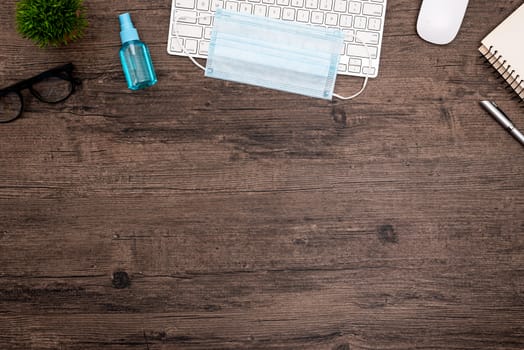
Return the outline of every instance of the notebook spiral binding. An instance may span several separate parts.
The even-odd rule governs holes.
[[[485,65],[492,68],[497,74],[499,79],[505,80],[505,89],[513,93],[512,98],[522,103],[521,107],[524,107],[524,98],[520,96],[524,91],[524,79],[521,79],[520,75],[514,76],[515,70],[511,70],[511,64],[506,65],[507,60],[504,60],[502,55],[498,54],[498,50],[494,49],[494,46],[490,46],[485,54],[481,54],[481,56],[484,60]]]

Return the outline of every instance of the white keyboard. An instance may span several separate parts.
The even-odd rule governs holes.
[[[375,78],[378,72],[387,0],[173,0],[167,51],[173,55],[187,56],[183,51],[174,35],[176,29],[186,52],[195,57],[206,58],[208,51],[214,17],[205,15],[213,13],[216,8],[221,7],[225,9],[289,21],[301,22],[319,26],[340,28],[347,34],[338,69],[338,74]],[[359,41],[354,39],[353,34],[366,43],[372,58],[370,68],[368,51]],[[179,17],[175,28],[174,23],[175,15]]]

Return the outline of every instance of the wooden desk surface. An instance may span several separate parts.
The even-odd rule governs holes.
[[[440,47],[423,42],[414,32],[420,1],[389,0],[380,74],[358,100],[331,102],[204,78],[188,59],[165,54],[171,1],[128,1],[86,0],[90,25],[84,39],[63,49],[39,49],[17,35],[13,24],[15,0],[0,4],[0,82],[3,87],[65,62],[73,61],[84,86],[71,98],[61,105],[44,105],[26,93],[26,110],[21,120],[0,127],[0,345],[1,349],[318,349],[341,350],[380,349],[524,349],[524,149],[477,105],[481,98],[493,99],[524,128],[524,111],[480,59],[477,50],[481,38],[520,5],[521,1],[471,1],[461,32],[451,45]],[[149,45],[160,81],[154,88],[136,93],[127,90],[118,58],[119,40],[117,14],[130,11],[143,40]],[[359,87],[360,79],[339,76],[335,90],[348,94]]]

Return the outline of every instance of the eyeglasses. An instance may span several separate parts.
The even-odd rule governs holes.
[[[14,121],[21,116],[24,108],[23,97],[20,91],[27,89],[39,100],[43,102],[52,104],[61,102],[67,99],[74,93],[76,86],[81,84],[80,80],[73,78],[72,73],[74,67],[72,62],[41,73],[29,79],[18,82],[6,88],[0,90],[0,123],[6,123]]]

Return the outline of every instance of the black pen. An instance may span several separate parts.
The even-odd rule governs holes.
[[[524,146],[524,135],[514,126],[512,122],[509,118],[494,102],[484,100],[480,102],[481,106],[505,129],[516,139]]]

